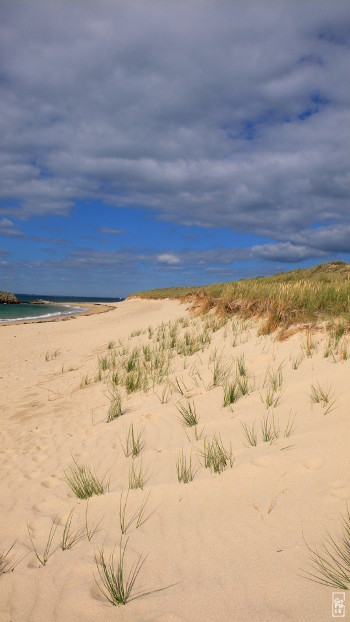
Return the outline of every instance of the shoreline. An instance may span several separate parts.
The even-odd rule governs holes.
[[[93,303],[76,301],[78,302],[63,303],[44,302],[48,307],[52,305],[66,307],[78,307],[82,309],[82,311],[77,311],[67,315],[47,317],[41,317],[29,319],[30,318],[19,319],[0,322],[0,327],[7,326],[13,326],[26,324],[65,321],[80,317],[109,312],[117,307],[114,305],[120,304],[119,302],[113,303]]]

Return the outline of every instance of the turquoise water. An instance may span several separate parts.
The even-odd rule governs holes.
[[[86,309],[74,306],[74,302],[85,303],[83,302],[97,303],[120,302],[123,298],[108,298],[86,297],[77,296],[73,297],[65,296],[52,296],[41,294],[16,294],[17,298],[22,302],[29,304],[22,304],[12,305],[0,304],[0,323],[4,322],[20,320],[28,320],[40,318],[44,318],[56,317],[64,315],[69,315],[81,312]],[[40,300],[50,301],[53,304],[47,305],[30,304],[34,300]]]
[[[33,304],[20,304],[14,305],[0,304],[0,322],[5,322],[23,320],[29,320],[41,318],[51,318],[67,315],[75,314],[84,310],[82,307],[75,307],[71,305],[57,305],[53,304],[47,305]]]

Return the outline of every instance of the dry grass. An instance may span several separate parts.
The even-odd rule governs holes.
[[[341,331],[347,330],[349,321],[350,265],[343,262],[333,262],[306,269],[277,274],[270,277],[259,277],[232,282],[215,284],[205,287],[171,288],[163,290],[151,290],[136,295],[140,297],[151,298],[183,298],[191,300],[199,312],[206,312],[214,308],[223,314],[237,314],[246,318],[254,316],[263,317],[264,321],[260,329],[261,334],[268,334],[279,328],[285,330],[290,326],[302,323],[313,324],[325,319],[342,318]]]

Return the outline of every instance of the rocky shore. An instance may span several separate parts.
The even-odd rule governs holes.
[[[21,302],[20,301],[13,293],[0,291],[0,304],[18,304]]]

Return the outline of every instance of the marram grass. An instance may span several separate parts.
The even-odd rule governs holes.
[[[220,283],[204,287],[192,287],[160,289],[134,294],[140,297],[151,298],[183,298],[192,299],[203,312],[213,308],[227,314],[238,314],[244,317],[256,316],[265,318],[264,323],[261,327],[261,334],[267,334],[280,327],[285,328],[293,324],[306,323],[315,323],[327,319],[342,318],[342,330],[350,322],[350,265],[343,262],[333,262],[306,269],[277,274],[269,277],[259,277],[226,283]]]
[[[87,499],[92,496],[104,494],[109,488],[109,483],[104,483],[104,477],[101,481],[95,474],[93,474],[90,468],[79,464],[74,458],[73,461],[68,470],[64,472],[64,478],[77,498],[82,499]]]

